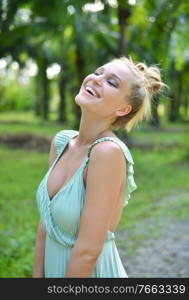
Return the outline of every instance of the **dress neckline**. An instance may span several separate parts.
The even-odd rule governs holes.
[[[64,153],[66,149],[69,145],[70,141],[74,139],[79,133],[77,133],[77,134],[73,136],[68,138],[62,149],[59,154],[56,158],[52,164],[52,165],[49,169],[47,173],[46,182],[46,191],[48,198],[48,199],[51,203],[59,194],[61,192],[68,186],[69,186],[72,181],[80,170],[84,164],[85,160],[86,162],[87,154],[85,154],[84,160],[82,162],[68,181],[64,183],[64,184],[50,199],[48,188],[48,179],[53,170],[56,165],[58,161]]]
[[[73,136],[69,136],[67,140],[62,149],[52,164],[47,173],[45,184],[47,197],[49,202],[52,203],[60,193],[64,191],[72,182],[75,178],[76,176],[85,164],[88,159],[88,152],[91,146],[100,140],[109,138],[110,139],[114,139],[119,140],[119,138],[111,136],[107,136],[103,137],[97,139],[89,145],[85,154],[85,156],[82,162],[68,181],[55,193],[53,197],[50,198],[48,188],[48,179],[51,173],[58,161],[64,153],[64,152],[69,145],[70,141],[72,140],[79,135],[79,132],[78,132]]]

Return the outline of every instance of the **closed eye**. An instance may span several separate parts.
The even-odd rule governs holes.
[[[107,81],[109,85],[110,85],[116,88],[118,87],[116,83],[115,82],[111,82],[113,81],[109,79]],[[94,75],[98,76],[102,74],[97,71],[96,72],[95,70]]]
[[[94,73],[96,76],[101,75],[101,74],[96,71]]]
[[[110,80],[107,80],[107,81],[109,84],[110,85],[116,88],[117,88],[117,85]]]

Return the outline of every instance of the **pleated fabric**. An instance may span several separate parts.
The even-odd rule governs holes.
[[[97,143],[110,140],[119,145],[123,152],[127,161],[127,174],[125,192],[125,199],[124,206],[127,205],[132,193],[137,187],[134,178],[134,161],[128,148],[119,138],[113,137],[105,137],[98,139],[89,146],[85,157],[82,163],[70,180],[50,199],[48,192],[47,185],[48,178],[50,173],[68,145],[71,139],[77,136],[80,132],[73,130],[62,130],[56,134],[55,139],[56,158],[41,181],[36,192],[36,200],[41,220],[45,228],[46,232],[44,267],[44,273],[46,278],[64,278],[70,254],[73,247],[76,242],[79,230],[80,218],[84,204],[86,191],[83,179],[83,173],[84,169],[89,162],[91,150]],[[115,242],[115,233],[109,230],[108,229],[102,250],[97,260],[92,276],[93,278],[97,277],[110,278],[128,277],[126,272],[122,264]]]

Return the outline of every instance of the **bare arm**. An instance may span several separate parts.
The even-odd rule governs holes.
[[[43,261],[44,259],[45,238],[45,230],[42,223],[40,221],[38,226],[36,242],[35,246],[34,259],[33,273],[32,276],[34,278],[40,278],[44,277],[44,273],[43,269],[44,265]]]
[[[35,278],[40,278],[44,277],[44,260],[45,242],[45,238],[46,236],[45,229],[40,219],[39,223],[37,233],[35,248],[34,257],[33,272],[32,277]],[[49,158],[49,167],[50,167],[56,157],[56,155],[54,143],[54,137],[51,143]]]
[[[113,215],[116,206],[119,193],[125,179],[126,169],[126,160],[119,146],[112,142],[104,142],[96,145],[91,153],[91,156],[88,168],[88,172],[86,188],[86,197],[83,211],[81,217],[78,238],[72,250],[68,263],[67,271],[65,277],[91,277],[98,257],[102,250],[107,232],[111,223],[111,219]]]

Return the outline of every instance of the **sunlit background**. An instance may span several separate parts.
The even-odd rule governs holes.
[[[150,120],[145,120],[128,134],[124,128],[115,132],[131,150],[134,161],[135,180],[138,188],[132,195],[129,204],[124,210],[117,231],[117,244],[124,266],[130,277],[189,277],[189,236],[188,232],[189,190],[189,47],[188,37],[189,27],[189,2],[182,0],[108,0],[104,1],[48,0],[44,1],[34,0],[1,0],[0,5],[0,158],[1,164],[0,183],[1,232],[0,277],[30,277],[32,272],[32,263],[36,229],[39,216],[36,206],[35,193],[39,183],[48,168],[49,149],[52,138],[59,130],[66,129],[78,130],[81,113],[74,100],[84,77],[97,67],[120,55],[131,56],[134,61],[158,66],[162,74],[162,79],[169,87],[152,98],[152,116]]]

